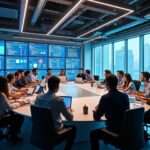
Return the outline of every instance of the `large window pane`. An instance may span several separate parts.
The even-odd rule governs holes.
[[[116,72],[118,70],[123,70],[124,72],[125,68],[125,42],[123,41],[118,42],[114,43],[114,72]]]
[[[100,75],[101,78],[102,74],[102,46],[98,46],[94,47],[94,74],[96,75]]]
[[[139,37],[135,38],[133,38],[128,40],[128,72],[132,75],[133,79],[139,79],[139,74],[140,70],[139,65]]]
[[[145,71],[149,71],[150,73],[150,34],[146,35],[144,37],[144,69]]]
[[[106,44],[108,45],[104,45],[103,48],[103,70],[107,69],[112,70],[112,44]]]

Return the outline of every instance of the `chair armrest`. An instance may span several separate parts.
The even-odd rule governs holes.
[[[71,128],[64,128],[58,131],[57,132],[58,135],[64,134],[65,133],[73,129]]]
[[[112,132],[105,128],[102,128],[104,129],[100,129],[107,134],[108,134],[113,137],[116,138],[120,137],[119,136],[119,135],[113,132]]]

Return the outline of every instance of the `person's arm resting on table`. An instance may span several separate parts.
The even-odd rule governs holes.
[[[99,103],[96,107],[96,108],[93,112],[94,121],[95,120],[100,120],[101,118],[105,113],[105,107],[106,103],[105,105],[105,99],[102,97]]]

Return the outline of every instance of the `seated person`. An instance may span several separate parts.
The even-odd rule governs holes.
[[[24,117],[18,114],[14,113],[9,104],[8,100],[8,96],[9,96],[7,79],[3,77],[0,77],[0,84],[1,82],[0,87],[0,127],[2,127],[7,128],[8,132],[7,139],[11,142],[15,143],[20,141],[22,139],[19,136],[20,130],[21,132],[21,127],[23,123],[24,119]]]
[[[20,79],[23,84],[26,85],[27,84],[25,80],[24,70],[18,70],[18,71],[21,75],[21,79]]]
[[[129,94],[135,94],[136,90],[136,88],[134,82],[133,83],[132,78],[130,74],[126,73],[124,76],[124,80],[123,91]]]
[[[25,71],[24,76],[25,76],[24,80],[25,79],[26,84],[30,84],[32,81],[30,74],[30,71]]]
[[[65,74],[65,71],[63,69],[60,71],[59,78],[61,82],[66,82],[67,80],[67,78]]]
[[[52,75],[51,69],[49,67],[47,70],[46,81],[48,81],[48,80]]]
[[[110,77],[112,74],[110,70],[105,70],[104,73],[104,77],[105,79],[99,83],[97,85],[98,88],[105,88],[106,79]]]
[[[33,68],[31,74],[30,75],[32,82],[37,82],[37,77],[38,73],[37,72],[37,68]]]
[[[83,69],[81,69],[79,74],[77,74],[76,78],[82,78],[82,80],[85,80],[86,78],[86,76]]]
[[[100,83],[106,84],[105,83],[106,79],[112,75],[111,71],[109,70],[105,70],[104,73],[104,81]]]
[[[15,77],[13,73],[12,75],[11,73],[7,75],[8,85],[9,92],[12,98],[16,98],[14,99],[21,98],[19,97],[27,94],[27,89],[19,89],[14,86],[15,81]]]
[[[150,74],[147,72],[141,72],[140,78],[141,82],[141,85],[139,90],[141,93],[145,93],[147,87],[150,83],[149,78],[150,80]]]
[[[24,82],[23,84],[21,77],[22,79],[21,73],[17,71],[16,73],[15,71],[15,81],[14,86],[18,88],[26,87],[25,86]]]
[[[73,116],[71,112],[66,108],[62,98],[58,97],[55,93],[57,93],[59,89],[60,79],[57,77],[53,76],[49,78],[48,83],[48,89],[49,89],[47,93],[40,96],[37,96],[35,103],[35,105],[40,106],[38,107],[43,107],[50,108],[51,110],[54,123],[54,125],[57,131],[64,130],[62,129],[67,128],[67,126],[64,126],[61,116],[61,114],[68,120],[73,120]],[[76,132],[74,127],[72,127],[72,129],[68,131],[68,134],[63,135],[63,134],[59,136],[62,136],[65,140],[65,137],[68,141],[66,145],[66,149],[71,149],[75,136],[75,132]]]
[[[118,88],[122,88],[124,83],[124,72],[120,70],[117,71],[118,84]]]
[[[85,70],[85,80],[90,82],[94,82],[94,77],[92,75],[90,70]]]
[[[128,109],[129,109],[129,99],[127,95],[118,91],[117,88],[118,80],[116,76],[112,75],[106,79],[106,88],[108,89],[108,93],[107,94],[102,96],[100,101],[98,105],[93,113],[94,117],[94,120],[100,120],[104,114],[107,120],[106,123],[106,128],[111,132],[113,132],[119,134],[122,125],[123,117],[124,112]],[[99,140],[105,136],[105,131],[104,133],[102,129],[95,129],[97,130],[93,130],[90,135],[91,147],[92,150],[99,150]]]

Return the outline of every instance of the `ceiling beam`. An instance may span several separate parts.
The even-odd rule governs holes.
[[[77,18],[85,11],[88,9],[85,8],[83,9],[81,10],[83,11],[79,11],[76,15],[73,16],[64,23],[60,28],[62,30],[63,29]]]
[[[49,35],[53,33],[59,26],[60,28],[60,24],[61,26],[68,18],[72,16],[73,13],[75,13],[75,11],[81,7],[81,4],[86,0],[80,0],[71,7],[73,8],[70,8],[68,12],[59,20],[58,21],[47,33],[47,35]]]
[[[144,20],[142,21],[135,21],[131,23],[125,25],[112,30],[105,33],[104,36],[108,36],[112,34],[114,34],[118,32],[120,32],[124,30],[126,30],[133,27],[137,25],[143,24],[145,21]]]
[[[49,2],[60,3],[58,4],[68,5],[72,5],[73,3],[74,2],[63,0],[48,0]]]
[[[37,21],[42,11],[46,4],[47,0],[39,0],[34,12],[31,20],[31,25],[34,25]]]

